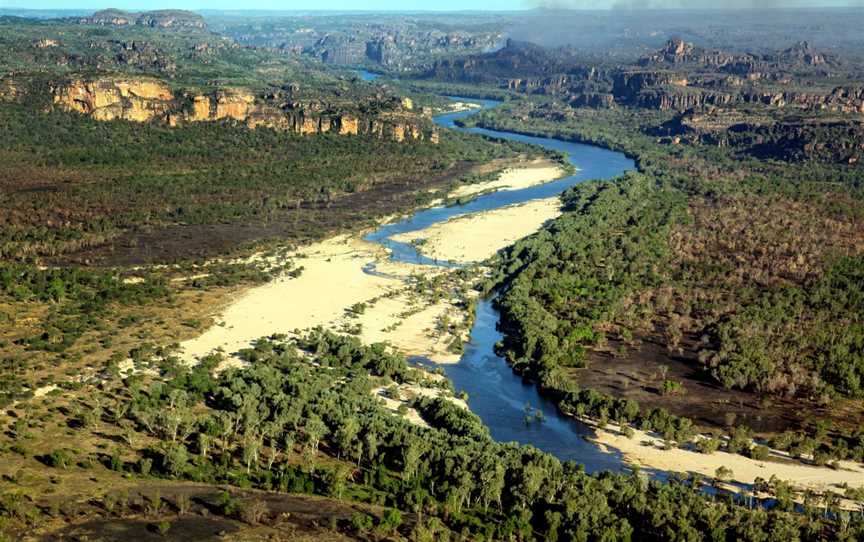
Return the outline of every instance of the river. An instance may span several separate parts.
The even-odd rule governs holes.
[[[619,454],[605,452],[585,438],[591,431],[574,419],[560,414],[554,404],[541,396],[534,385],[526,383],[514,373],[504,359],[494,354],[494,344],[503,338],[496,328],[498,314],[489,298],[477,303],[476,319],[460,363],[441,365],[457,390],[468,392],[468,405],[489,428],[492,437],[499,441],[529,444],[565,460],[573,460],[583,464],[588,472],[607,470],[622,471],[624,464]],[[499,138],[529,143],[563,152],[578,170],[575,174],[552,182],[518,190],[495,192],[481,196],[463,205],[424,209],[401,221],[383,226],[364,238],[390,248],[394,260],[418,264],[456,266],[423,256],[410,244],[393,241],[391,237],[397,234],[421,230],[459,215],[496,209],[537,199],[554,197],[575,184],[590,179],[609,179],[635,168],[633,161],[622,154],[597,147],[559,140],[477,128],[462,128],[455,125],[455,121],[475,113],[476,109],[436,116],[435,121],[439,126]],[[479,103],[483,109],[494,107],[501,102],[469,98],[451,97],[456,101]],[[542,411],[542,421],[537,421],[535,412]],[[531,413],[532,422],[526,421],[526,411]]]

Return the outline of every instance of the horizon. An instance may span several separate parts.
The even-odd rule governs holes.
[[[367,0],[360,9],[355,4],[344,8],[345,2],[324,0],[318,1],[302,1],[287,10],[271,0],[253,0],[247,3],[248,7],[237,7],[226,1],[208,2],[189,1],[169,2],[128,2],[122,1],[97,5],[86,3],[79,6],[69,7],[68,2],[53,0],[0,0],[0,12],[7,11],[31,12],[62,11],[74,12],[113,9],[134,12],[165,10],[182,10],[202,13],[213,12],[242,13],[378,13],[382,12],[403,13],[487,12],[552,11],[619,12],[661,11],[690,12],[702,11],[714,12],[755,11],[836,10],[864,8],[864,0],[793,1],[781,3],[743,2],[731,2],[719,7],[710,2],[700,2],[683,5],[678,1],[646,2],[641,5],[625,4],[612,0],[598,4],[579,1],[567,2],[550,2],[519,0],[443,0],[436,3],[436,7],[429,7],[425,0],[402,2],[391,0]]]

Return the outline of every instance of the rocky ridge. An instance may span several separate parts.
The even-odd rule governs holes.
[[[549,50],[530,44],[509,41],[504,49],[494,53],[440,61],[424,74],[429,78],[452,81],[492,84],[511,91],[560,97],[576,107],[609,107],[622,106],[684,112],[689,109],[759,103],[780,108],[791,107],[849,113],[864,112],[864,86],[826,85],[842,67],[842,62],[831,55],[815,51],[806,41],[767,55],[738,54],[706,50],[680,40],[672,39],[660,50],[629,65],[612,65],[584,63],[573,56],[573,52],[565,49]]]
[[[799,119],[777,119],[765,112],[717,108],[710,108],[706,110],[689,110],[678,116],[663,127],[669,135],[661,139],[669,144],[693,144],[740,148],[760,157],[793,161],[812,160],[830,162],[842,162],[852,165],[859,164],[864,154],[864,119],[856,121],[828,116],[823,118]]]
[[[95,79],[74,79],[51,87],[52,102],[56,107],[86,115],[101,121],[118,119],[136,122],[162,121],[174,127],[185,123],[230,120],[242,123],[252,129],[262,126],[302,134],[336,133],[342,135],[366,135],[398,141],[411,140],[428,140],[437,143],[438,135],[429,119],[413,111],[411,100],[395,98],[376,104],[378,113],[373,115],[361,113],[357,108],[342,108],[315,101],[302,101],[293,99],[290,87],[262,95],[257,95],[248,89],[233,87],[220,88],[210,92],[174,91],[165,83],[155,78],[104,77]]]
[[[170,28],[174,29],[183,28],[206,29],[206,24],[202,16],[194,12],[181,10],[160,10],[144,12],[129,12],[117,9],[104,9],[96,12],[91,16],[78,19],[80,24],[108,26],[131,26],[136,25],[157,28]]]

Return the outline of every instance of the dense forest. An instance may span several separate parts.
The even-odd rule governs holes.
[[[470,539],[475,540],[856,540],[862,533],[846,512],[825,515],[818,510],[835,504],[807,501],[804,514],[791,512],[791,494],[779,483],[779,505],[770,511],[739,505],[724,497],[705,497],[698,480],[681,478],[663,484],[638,474],[588,476],[576,463],[564,463],[531,447],[494,442],[474,415],[443,400],[420,400],[417,406],[432,428],[416,427],[383,410],[371,393],[374,381],[407,381],[418,377],[403,359],[380,345],[364,346],[354,338],[318,330],[293,342],[277,337],[261,340],[241,355],[252,365],[212,376],[218,359],[212,356],[191,370],[166,357],[149,360],[159,367],[165,379],[151,382],[141,376],[114,377],[86,396],[47,404],[52,416],[18,419],[11,430],[22,436],[14,448],[21,461],[38,461],[61,472],[117,473],[136,479],[186,480],[284,493],[311,493],[387,507],[390,512],[355,514],[350,521],[334,522],[333,529],[369,539],[395,534],[420,540]],[[6,499],[2,508],[5,526],[16,531],[70,512],[35,501]],[[226,494],[212,513],[256,525],[276,522],[263,493],[257,498],[237,500]],[[136,513],[138,504],[109,493],[97,498],[108,518]],[[93,433],[118,437],[109,450],[67,448],[63,443],[71,437],[85,443]],[[57,416],[69,416],[72,432],[52,444],[33,437],[37,431],[52,430]],[[158,508],[147,515],[158,528],[160,514]]]
[[[737,157],[724,149],[662,145],[644,133],[660,119],[653,113],[576,110],[574,120],[566,123],[547,121],[540,115],[526,122],[524,110],[533,106],[514,102],[468,120],[487,127],[550,135],[621,149],[635,157],[642,172],[609,182],[587,182],[563,194],[565,214],[544,230],[506,250],[496,265],[502,323],[507,335],[503,350],[516,369],[532,375],[571,407],[609,418],[614,406],[572,392],[584,366],[621,363],[620,359],[639,358],[649,343],[657,342],[666,350],[665,359],[651,360],[658,372],[681,363],[699,366],[701,374],[728,389],[744,390],[756,396],[787,398],[826,405],[838,398],[860,399],[864,367],[862,290],[860,175],[841,166],[768,162]],[[837,430],[848,438],[821,443],[844,458],[852,447],[861,458],[857,422],[839,417]],[[660,380],[655,395],[679,396],[687,392],[688,381]],[[722,429],[729,414],[718,410],[709,424]],[[758,420],[737,420],[771,432],[784,427],[758,427]],[[677,400],[677,414],[687,416],[687,404]],[[643,126],[642,134],[625,127]]]

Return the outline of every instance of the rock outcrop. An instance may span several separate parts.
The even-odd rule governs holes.
[[[316,102],[304,102],[288,99],[284,95],[258,96],[244,88],[222,88],[209,93],[174,91],[158,79],[118,77],[88,80],[76,79],[52,88],[53,103],[60,108],[90,116],[96,120],[106,121],[117,119],[139,122],[161,121],[176,126],[187,123],[229,120],[245,124],[251,129],[263,127],[306,135],[330,133],[388,138],[396,141],[415,140],[439,141],[434,126],[426,116],[412,112],[413,104],[408,98],[395,98],[376,103],[375,115],[363,114],[360,108],[342,109]],[[11,90],[4,93],[7,83],[3,82],[0,86],[0,98],[4,94],[14,95]],[[15,88],[8,82],[8,88]]]
[[[732,147],[760,157],[791,161],[811,160],[838,163],[859,164],[864,152],[864,122],[846,119],[780,120],[773,118],[766,112],[761,114],[751,111],[746,112],[728,108],[710,108],[704,111],[690,110],[678,116],[663,127],[667,135],[661,139],[667,143]]]
[[[452,81],[493,84],[512,92],[555,96],[576,107],[602,108],[620,106],[679,111],[690,109],[756,103],[779,107],[813,108],[841,112],[859,112],[862,107],[862,92],[856,88],[818,88],[811,81],[826,81],[826,71],[841,65],[833,55],[817,52],[806,41],[777,52],[761,55],[732,53],[704,49],[679,39],[672,39],[660,50],[641,59],[634,65],[587,64],[565,49],[549,50],[531,44],[509,41],[505,48],[493,53],[439,61],[426,73],[427,77]]]
[[[107,26],[127,26],[136,25],[163,28],[179,28],[202,29],[207,28],[203,17],[194,12],[179,10],[161,10],[145,12],[128,12],[116,9],[107,9],[96,12],[89,17],[79,19],[80,24],[87,24]]]
[[[15,102],[21,97],[22,93],[18,86],[10,80],[6,79],[0,79],[0,102]]]
[[[164,118],[172,108],[174,96],[170,88],[159,80],[142,78],[109,78],[96,80],[74,80],[67,84],[56,87],[53,91],[53,100],[55,104],[65,109],[89,115],[98,120],[107,120],[120,119],[141,122],[146,122],[158,117]]]

